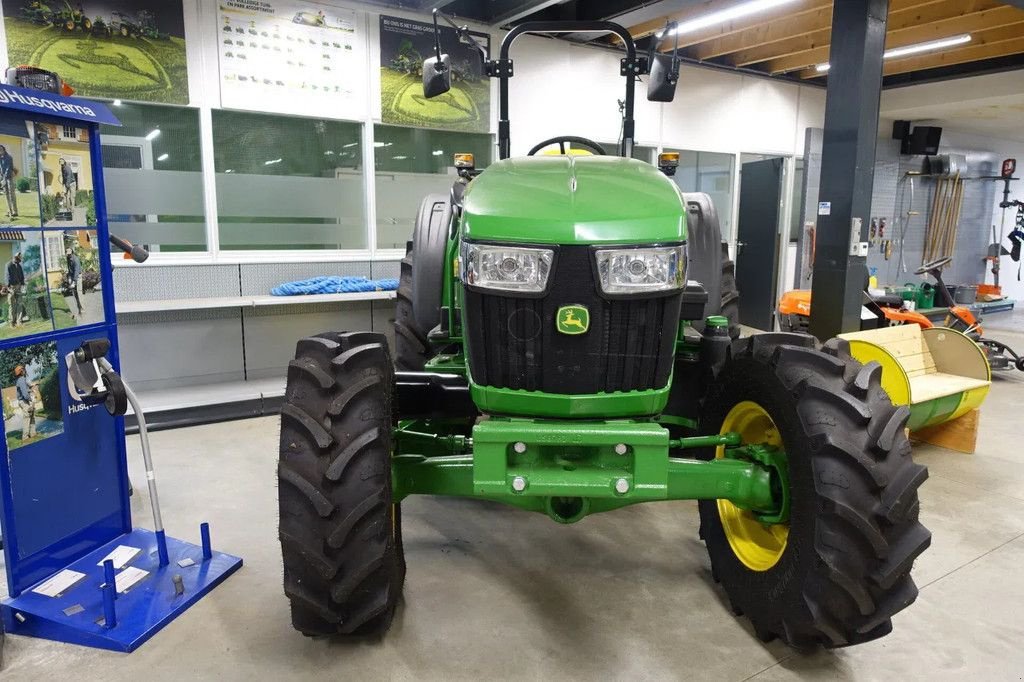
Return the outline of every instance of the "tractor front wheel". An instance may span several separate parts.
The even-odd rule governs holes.
[[[405,572],[398,505],[392,504],[391,471],[393,369],[385,335],[369,333],[330,333],[298,341],[295,359],[289,363],[285,403],[282,409],[278,478],[280,523],[279,532],[283,558],[284,592],[290,601],[293,626],[306,635],[381,635],[389,628],[403,584]]]
[[[915,558],[930,545],[930,534],[920,522],[917,489],[927,477],[927,469],[913,462],[904,428],[910,413],[906,407],[895,407],[880,387],[881,368],[875,363],[862,365],[850,357],[847,343],[834,340],[818,351],[812,337],[770,334],[735,342],[733,355],[709,392],[701,422],[702,434],[738,432],[744,443],[768,451],[785,475],[777,478],[782,514],[748,511],[721,499],[700,501],[701,532],[710,556],[712,572],[724,589],[735,614],[748,616],[758,637],[765,641],[778,637],[794,648],[839,647],[865,642],[886,635],[892,628],[891,617],[914,601],[918,592],[910,573]],[[724,447],[706,456],[725,456]]]

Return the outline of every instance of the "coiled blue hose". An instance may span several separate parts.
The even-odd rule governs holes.
[[[317,276],[309,279],[281,284],[271,290],[271,294],[277,296],[287,296],[317,294],[350,293],[398,290],[398,280],[389,278],[374,280],[360,276]]]

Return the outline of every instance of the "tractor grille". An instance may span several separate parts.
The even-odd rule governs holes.
[[[561,394],[587,394],[662,389],[669,381],[680,311],[681,295],[620,299],[601,298],[592,263],[593,254],[588,246],[561,246],[558,251],[547,294],[542,298],[528,298],[465,290],[463,318],[469,365],[474,382],[486,386]],[[586,334],[568,335],[557,332],[555,320],[559,307],[567,305],[586,305],[590,315],[589,329]]]

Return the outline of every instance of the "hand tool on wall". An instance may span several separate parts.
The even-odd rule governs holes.
[[[1010,182],[1019,179],[1013,176],[1016,169],[1016,159],[1010,158],[1003,161],[1000,175],[996,178],[1004,183],[1002,200],[999,205],[1002,210],[998,236],[993,234],[993,243],[989,247],[987,259],[993,261],[992,269],[996,289],[999,289],[999,256],[1004,255],[1010,255],[1014,262],[1020,263],[1021,244],[1024,239],[1024,201],[1009,199],[1010,187]],[[1011,250],[1007,251],[1002,245],[1002,241],[1005,228],[1006,210],[1015,206],[1017,210],[1014,226],[1007,238],[1011,241]],[[1021,269],[1019,264],[1018,269],[1018,282],[1021,278]]]
[[[964,164],[958,163],[944,163],[943,167],[957,171],[952,175],[938,177],[927,228],[923,256],[924,262],[931,262],[947,254],[952,254],[955,247],[964,189],[964,180],[958,171]]]

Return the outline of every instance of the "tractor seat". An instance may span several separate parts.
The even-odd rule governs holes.
[[[898,295],[890,294],[875,296],[871,297],[873,302],[882,307],[902,309],[904,306],[905,302],[903,298]]]

